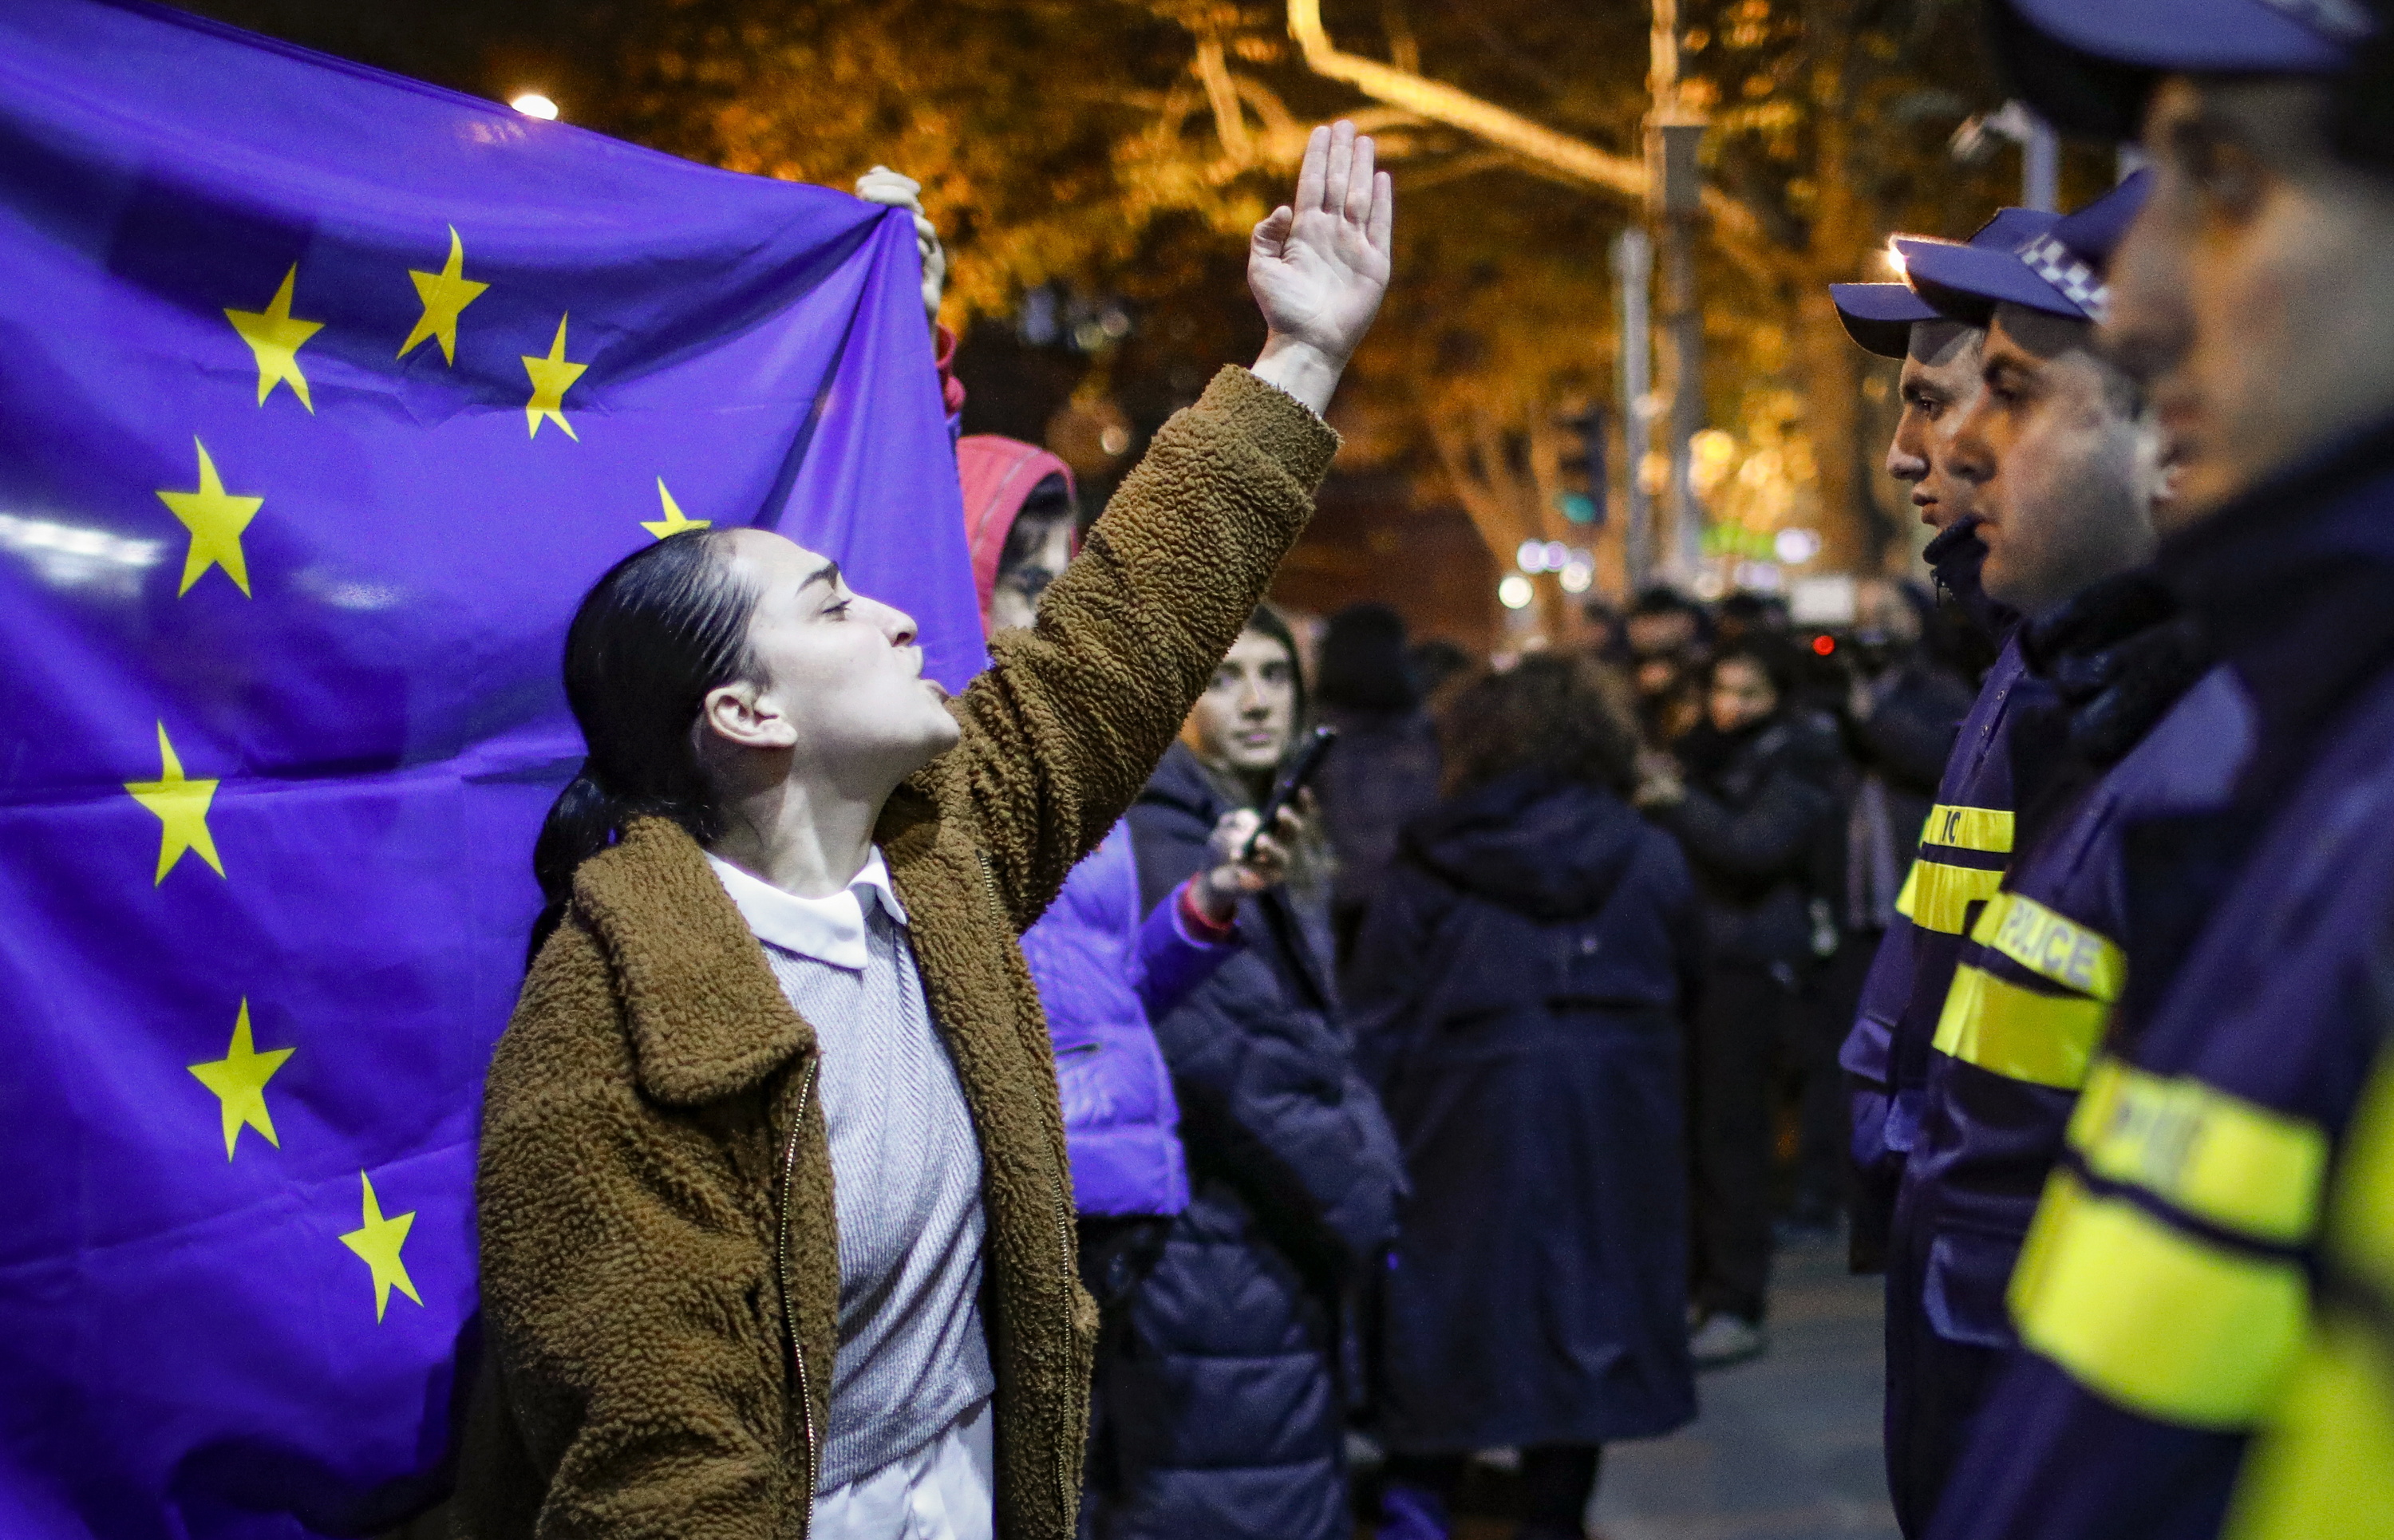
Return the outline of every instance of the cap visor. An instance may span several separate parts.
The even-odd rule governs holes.
[[[1879,356],[1900,360],[1907,355],[1912,325],[1917,322],[1940,319],[1939,312],[1902,283],[1834,283],[1828,287],[1848,335],[1863,349]]]

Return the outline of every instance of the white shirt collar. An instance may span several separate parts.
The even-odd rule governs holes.
[[[882,852],[875,846],[863,866],[844,890],[825,897],[805,898],[790,894],[711,854],[707,861],[756,938],[763,941],[844,969],[862,970],[867,966],[868,953],[862,900],[870,897],[896,923],[903,927],[908,918],[894,891]]]

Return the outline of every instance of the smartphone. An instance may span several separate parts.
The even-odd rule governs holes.
[[[1256,841],[1274,825],[1281,811],[1288,806],[1318,771],[1323,759],[1337,739],[1335,729],[1325,726],[1316,728],[1295,762],[1279,781],[1259,813],[1258,828],[1243,848],[1242,860],[1253,856]]]

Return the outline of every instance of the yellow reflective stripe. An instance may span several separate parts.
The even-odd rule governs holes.
[[[1997,977],[1973,965],[1958,967],[1937,1027],[1933,1046],[1950,1056],[2011,1079],[2072,1090],[2083,1085],[2103,1033],[2110,1007],[2100,1000],[2042,994]]]
[[[2380,1051],[2377,1065],[2365,1088],[2346,1138],[2345,1153],[2329,1215],[2327,1247],[2341,1269],[2361,1279],[2376,1294],[2394,1300],[2394,1051]]]
[[[2089,1170],[2108,1179],[2138,1187],[2194,1218],[2271,1243],[2295,1244],[2308,1241],[2318,1223],[2330,1141],[2317,1125],[2243,1099],[2189,1077],[2165,1078],[2106,1059],[2091,1073],[2069,1134]]]
[[[1940,845],[1998,854],[2009,853],[2013,848],[2015,815],[2011,810],[1943,804],[1934,806],[1922,829],[1923,845]]]
[[[2225,1428],[2249,1425],[2270,1408],[2300,1350],[2307,1324],[2308,1281],[2295,1262],[2245,1256],[2200,1240],[2124,1200],[2092,1194],[2065,1171],[2051,1178],[2013,1278],[2008,1298],[2022,1339],[2091,1389],[2142,1415],[2184,1425]]]
[[[2262,1436],[2246,1457],[2225,1533],[2233,1540],[2394,1540],[2394,1361],[2386,1339],[2348,1317],[2331,1315],[2314,1333]]]
[[[2002,892],[1993,899],[1973,931],[1973,937],[2032,972],[2104,1002],[2117,1000],[2124,979],[2125,962],[2120,947],[2100,933],[2017,892]]]
[[[1897,911],[1923,928],[1958,936],[1965,930],[1969,903],[1990,900],[1997,891],[2003,876],[2002,872],[1951,865],[1923,858],[1914,862],[1897,902]]]

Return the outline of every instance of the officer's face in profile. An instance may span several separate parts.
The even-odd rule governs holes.
[[[2102,336],[2115,357],[2146,385],[2179,469],[2177,504],[2164,527],[2182,526],[2336,434],[2394,413],[2394,174],[2361,171],[2334,158],[2324,128],[2330,91],[2321,82],[2178,78],[2165,79],[2149,105],[2142,139],[2155,167],[2154,190],[2110,266],[2111,309]]]
[[[1940,470],[1937,458],[1980,389],[1980,353],[1983,331],[1946,320],[1914,322],[1899,382],[1902,407],[1886,461],[1888,475],[1912,485],[1912,500],[1924,522],[1939,532],[1974,509],[1973,487]]]
[[[1955,477],[1975,487],[1987,556],[1980,575],[1989,596],[2031,614],[2049,611],[2092,582],[2137,564],[2149,556],[2154,540],[2150,509],[2158,487],[2154,433],[2134,384],[2096,353],[2090,324],[2013,304],[1997,306],[1981,353],[1982,392],[1957,427],[1945,459]]]

